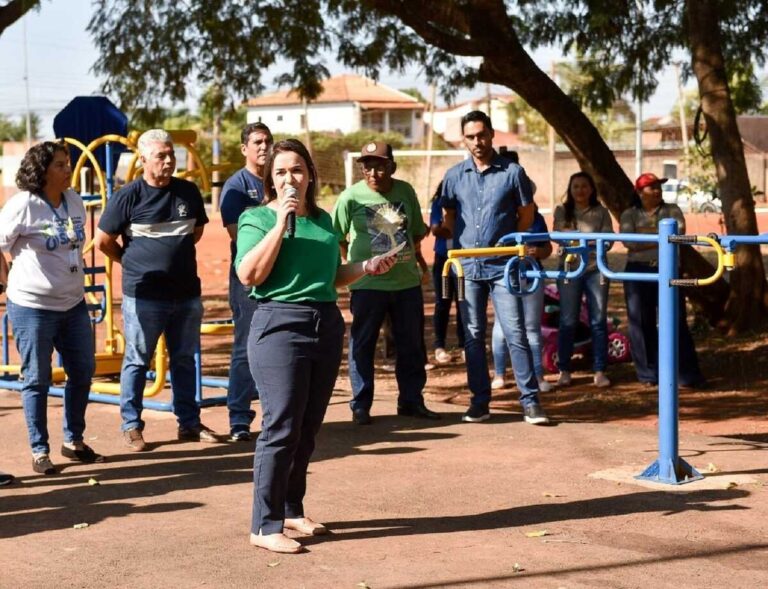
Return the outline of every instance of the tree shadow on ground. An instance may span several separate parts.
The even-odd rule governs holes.
[[[474,514],[454,516],[441,516],[326,522],[335,540],[354,540],[396,536],[408,536],[422,534],[437,534],[525,527],[555,522],[622,516],[631,514],[654,513],[667,516],[693,511],[705,512],[750,509],[744,506],[735,504],[712,505],[717,501],[732,501],[750,496],[749,491],[737,490],[704,490],[685,493],[641,492],[561,503],[553,503],[519,506]],[[305,543],[309,544],[324,540],[310,537]]]
[[[93,524],[105,519],[152,511],[172,511],[197,507],[202,504],[187,502],[170,502],[149,507],[130,502],[131,499],[152,497],[156,499],[175,492],[218,486],[249,483],[252,479],[254,442],[220,444],[191,448],[184,442],[169,440],[151,442],[149,453],[128,453],[108,456],[106,463],[90,465],[60,463],[60,475],[18,477],[21,493],[0,494],[0,538],[15,537],[57,529],[65,529],[82,522]],[[402,454],[422,451],[418,444],[422,442],[455,438],[457,434],[435,430],[457,416],[447,415],[439,422],[392,416],[379,416],[371,426],[360,427],[351,423],[328,423],[322,429],[313,461],[329,460],[352,455],[383,455]],[[90,477],[96,478],[100,485],[88,485]],[[372,448],[368,447],[385,442],[385,447]]]

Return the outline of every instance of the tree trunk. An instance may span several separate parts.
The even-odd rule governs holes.
[[[445,0],[438,3],[408,2],[397,0],[365,0],[365,3],[382,12],[396,17],[409,26],[428,43],[457,55],[475,55],[483,58],[479,80],[506,86],[518,94],[552,126],[568,147],[583,169],[593,175],[604,204],[617,219],[633,200],[633,184],[595,127],[577,105],[533,61],[521,43],[508,16],[505,2],[501,0],[475,0],[471,3]],[[722,279],[710,288],[689,289],[686,294],[701,308],[711,323],[719,322],[728,299],[729,286]],[[691,277],[711,276],[714,268],[692,248],[682,248],[682,274]]]
[[[713,0],[686,0],[686,11],[689,40],[693,70],[698,82],[701,105],[710,138],[727,232],[732,235],[754,235],[758,233],[754,202],[744,156],[742,140],[737,126],[735,110],[730,95],[720,37],[717,2]],[[736,266],[731,273],[730,292],[726,307],[725,325],[733,333],[756,327],[766,319],[766,278],[759,246],[738,246],[736,254]]]

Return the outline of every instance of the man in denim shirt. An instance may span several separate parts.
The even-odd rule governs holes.
[[[489,117],[481,111],[472,111],[461,119],[463,140],[472,157],[453,167],[447,172],[443,182],[442,203],[445,210],[445,226],[454,231],[454,247],[469,248],[493,247],[505,235],[530,228],[533,220],[534,210],[531,183],[522,167],[497,154],[493,148],[493,128]],[[464,324],[468,385],[472,395],[470,407],[461,420],[468,422],[482,422],[490,418],[489,406],[491,390],[486,351],[487,303],[489,294],[509,347],[513,370],[526,423],[542,425],[549,421],[539,403],[537,381],[533,369],[531,352],[526,336],[521,298],[510,293],[504,284],[503,271],[508,258],[461,258],[465,276],[465,300],[461,304],[461,313]]]

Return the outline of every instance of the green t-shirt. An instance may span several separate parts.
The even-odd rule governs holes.
[[[402,290],[420,285],[420,279],[414,248],[414,238],[422,238],[427,231],[416,195],[411,185],[401,180],[393,179],[393,186],[387,194],[381,194],[369,188],[363,179],[340,194],[332,214],[334,227],[340,235],[346,236],[349,244],[348,257],[349,262],[361,262],[373,256],[381,254],[404,242],[406,246],[398,253],[397,262],[389,272],[378,276],[365,276],[352,284],[349,289],[370,289],[388,291]]]
[[[296,234],[293,238],[283,237],[281,247],[271,272],[265,281],[251,290],[250,297],[257,299],[271,299],[286,302],[332,302],[337,300],[337,293],[334,285],[337,269],[341,262],[339,243],[340,237],[333,227],[330,215],[322,210],[318,218],[296,216]],[[266,205],[245,210],[238,221],[236,269],[247,252],[257,245],[276,224],[276,212]]]

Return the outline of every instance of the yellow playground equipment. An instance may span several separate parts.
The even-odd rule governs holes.
[[[95,250],[93,238],[97,213],[103,209],[115,190],[115,172],[112,168],[112,145],[119,144],[125,146],[131,153],[125,177],[126,183],[140,176],[141,170],[137,145],[140,132],[134,131],[125,136],[110,134],[99,137],[86,145],[75,138],[64,137],[63,141],[80,149],[82,153],[73,167],[72,188],[81,193],[87,188],[81,185],[82,170],[89,163],[98,192],[94,194],[82,194],[89,218],[88,227],[89,239],[83,251],[86,301],[90,313],[96,341],[96,377],[119,377],[125,346],[124,338],[114,321],[114,303],[113,266],[112,261]],[[198,182],[203,192],[210,192],[212,187],[211,179],[212,173],[229,169],[230,164],[205,165],[196,148],[197,132],[190,130],[169,130],[175,146],[185,148],[192,163],[187,170],[177,171],[176,176]],[[168,363],[165,341],[161,336],[155,353],[153,370],[148,374],[149,380],[144,392],[145,408],[166,411],[172,411],[171,403],[147,400],[161,393],[166,388]],[[3,356],[0,366],[0,388],[21,390],[23,384],[19,381],[20,365],[9,363],[9,318],[4,314],[2,318]],[[203,398],[202,387],[228,388],[228,378],[203,376],[200,349],[196,355],[196,398],[201,407],[226,403],[226,396]],[[90,400],[115,404],[119,404],[120,383],[96,380],[92,383]],[[204,323],[201,327],[201,334],[225,335],[234,332],[231,320]],[[60,384],[66,378],[62,367],[53,369],[53,381]],[[94,152],[103,145],[105,149],[105,170],[100,164]],[[63,387],[53,385],[48,393],[54,396],[63,396]]]

